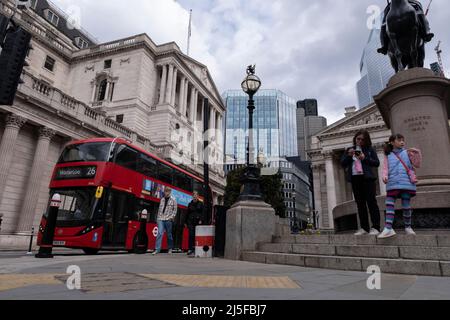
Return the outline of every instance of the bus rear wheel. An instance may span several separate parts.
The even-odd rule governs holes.
[[[99,249],[88,248],[84,248],[83,250],[86,255],[96,255],[99,251]]]

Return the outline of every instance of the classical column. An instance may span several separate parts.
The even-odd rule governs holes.
[[[319,215],[318,227],[319,229],[323,227],[322,216],[322,211],[323,213],[322,207],[321,186],[320,172],[323,165],[319,164],[313,164],[312,166],[313,174],[314,196],[315,210],[316,210],[318,215]]]
[[[97,90],[97,84],[95,83],[94,82],[92,95],[91,100],[91,102],[94,102],[95,100],[95,98]]]
[[[47,163],[47,158],[51,139],[55,135],[55,131],[45,127],[39,128],[39,136],[31,170],[26,189],[23,194],[23,199],[24,199],[20,213],[19,220],[16,230],[18,232],[28,232],[30,231],[34,221],[36,209],[41,189],[42,181]]]
[[[25,123],[26,119],[14,114],[9,114],[6,118],[6,124],[4,132],[2,138],[0,146],[0,202],[1,202],[6,184],[7,177],[12,163],[14,152],[14,148],[19,132],[21,128]]]
[[[324,224],[324,228],[329,229],[334,229],[334,225],[333,210],[336,207],[337,203],[336,186],[334,170],[333,151],[328,151],[325,155],[326,184],[327,188],[327,194],[328,212],[327,217],[323,217]]]
[[[195,91],[194,98],[193,115],[193,120],[194,126],[196,122],[198,118],[197,119],[198,109],[198,93],[199,93],[197,89]]]
[[[111,82],[108,80],[107,79],[107,84],[105,92],[105,97],[104,101],[106,101],[106,102],[110,101],[110,94]]]
[[[160,89],[159,104],[163,104],[164,102],[166,89],[167,75],[167,65],[163,65],[162,68],[162,75]]]
[[[185,116],[186,116],[187,106],[188,101],[187,101],[189,86],[189,81],[186,79],[184,94],[183,105],[183,110],[182,115]]]
[[[176,98],[176,87],[177,83],[178,71],[176,67],[174,67],[173,74],[173,78],[172,93],[170,103],[173,106],[175,106]]]
[[[178,110],[182,115],[183,111],[183,103],[184,99],[185,85],[186,79],[183,75],[180,84],[179,102],[179,110]]]
[[[171,64],[170,63],[169,68],[168,78],[166,94],[165,98],[165,102],[166,102],[170,104],[172,96],[173,77],[174,66]]]
[[[196,110],[194,110],[195,98],[195,94],[196,90],[195,87],[192,87],[191,91],[190,108],[190,113],[189,118],[192,123],[194,123],[194,119],[195,117],[194,115]]]

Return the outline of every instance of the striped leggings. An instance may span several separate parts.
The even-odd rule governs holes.
[[[400,195],[402,202],[403,216],[404,220],[405,228],[411,227],[412,223],[411,195],[408,193],[403,193]],[[385,227],[392,230],[395,216],[395,204],[396,198],[387,196],[386,201],[386,220]]]

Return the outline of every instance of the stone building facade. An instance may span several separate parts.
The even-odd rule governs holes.
[[[223,140],[216,137],[221,135],[225,106],[206,66],[183,54],[175,43],[157,45],[145,34],[103,44],[88,43],[80,49],[75,40],[69,37],[47,19],[34,10],[16,12],[15,20],[33,35],[32,48],[26,60],[30,66],[24,69],[23,79],[24,83],[20,85],[13,106],[0,105],[0,211],[3,215],[1,233],[14,234],[29,233],[32,227],[36,228],[48,201],[48,186],[53,167],[66,143],[72,140],[96,137],[123,137],[154,154],[174,162],[194,174],[203,176],[203,141],[202,137],[204,108],[203,99],[208,97],[210,110],[209,126],[215,130],[210,136],[213,141],[209,149],[211,187],[216,205],[224,192],[225,182],[223,168]],[[13,1],[1,1],[0,13],[10,16],[13,11]],[[64,20],[60,17],[59,24]]]
[[[341,219],[346,219],[349,217],[342,215],[340,217],[338,208],[343,205],[348,204],[354,201],[351,185],[345,180],[345,170],[340,166],[340,161],[346,149],[352,146],[353,137],[359,130],[364,129],[369,131],[373,145],[376,150],[381,161],[384,159],[384,143],[389,139],[391,132],[386,126],[384,121],[376,105],[373,104],[359,110],[354,107],[346,108],[345,118],[329,126],[312,137],[312,148],[308,150],[308,154],[312,162],[313,174],[314,195],[319,225],[319,229],[332,231],[340,229],[335,225],[340,223]],[[386,195],[386,189],[384,184],[381,179],[378,179],[377,186],[377,195],[381,196]],[[381,165],[377,173],[381,176],[382,167]],[[356,211],[352,212],[354,218]]]

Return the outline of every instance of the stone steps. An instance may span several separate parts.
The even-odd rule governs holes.
[[[360,257],[343,257],[320,255],[292,254],[282,253],[257,252],[243,252],[243,261],[260,263],[290,265],[303,267],[316,268],[333,269],[338,270],[366,272],[369,266],[379,266],[382,273],[433,276],[443,276],[450,277],[450,262],[444,261],[422,260],[389,259]]]
[[[348,234],[340,235],[291,235],[274,237],[272,243],[262,243],[258,245],[257,250],[243,253],[243,260],[247,261],[274,264],[282,264],[306,267],[366,272],[369,266],[378,265],[383,273],[405,274],[433,276],[450,276],[450,232],[440,234],[420,234],[416,236],[401,234],[389,239],[379,239],[374,236],[368,236],[357,237]]]

